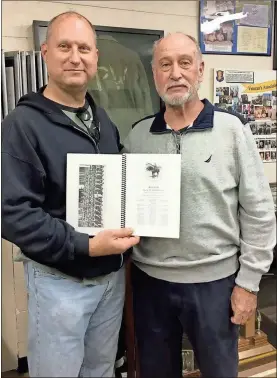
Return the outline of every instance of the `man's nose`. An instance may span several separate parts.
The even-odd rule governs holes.
[[[182,78],[182,76],[181,69],[177,63],[175,63],[172,67],[171,75],[171,79],[176,80],[178,80]]]
[[[69,59],[72,64],[76,65],[80,64],[81,59],[80,58],[80,54],[77,48],[72,48],[71,52],[70,57]]]

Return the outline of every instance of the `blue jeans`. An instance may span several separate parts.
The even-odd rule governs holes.
[[[233,378],[238,376],[238,326],[231,323],[230,319],[232,314],[230,299],[235,282],[235,275],[217,281],[193,284],[173,283],[151,277],[133,265],[132,274],[135,328],[138,345],[138,352],[141,378],[180,378],[182,374],[182,362],[181,353],[183,332],[185,332],[194,350],[195,355],[202,377],[212,378]]]
[[[28,357],[29,373],[31,377],[113,377],[118,341],[118,336],[121,323],[125,290],[125,271],[124,267],[118,271],[107,276],[101,281],[90,284],[41,269],[31,262],[25,264],[25,272],[28,294],[28,315],[29,319],[28,332]]]

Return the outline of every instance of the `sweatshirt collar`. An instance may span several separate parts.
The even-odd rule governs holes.
[[[203,103],[204,107],[195,120],[192,125],[191,129],[204,129],[213,128],[214,110],[214,106],[206,99],[204,99],[200,101]],[[150,128],[150,132],[153,133],[165,132],[167,130],[167,126],[164,118],[165,108],[164,108],[158,113],[157,113],[155,118]]]
[[[46,86],[42,86],[37,92],[33,92],[23,96],[18,102],[17,106],[27,106],[35,108],[44,113],[48,117],[56,124],[69,125],[73,125],[74,123],[70,118],[65,115],[60,106],[53,101],[49,99],[43,95],[43,91],[45,90]],[[85,97],[87,106],[90,106],[92,113],[94,122],[99,125],[100,124],[97,112],[97,108],[96,104],[90,94],[87,92]]]
[[[61,110],[61,106],[59,106],[63,104],[57,104],[53,101],[44,96],[43,93],[46,87],[46,85],[45,85],[38,90],[38,94],[40,95],[38,102],[39,100],[42,105],[44,102],[44,105],[47,104],[46,108],[44,108],[45,112],[58,112]],[[79,109],[91,107],[93,113],[97,112],[96,111],[96,105],[93,99],[89,93],[87,92],[86,91],[85,100],[85,105],[84,107],[76,108],[77,113]]]

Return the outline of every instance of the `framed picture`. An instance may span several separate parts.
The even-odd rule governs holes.
[[[273,2],[269,0],[200,0],[200,23],[199,21],[200,46],[202,53],[207,54],[251,55],[259,55],[270,56],[271,53],[273,21],[272,17],[273,13]]]
[[[96,76],[89,85],[89,90],[98,105],[103,107],[117,126],[122,140],[124,140],[134,123],[147,116],[154,114],[160,110],[161,102],[155,88],[151,64],[153,43],[163,36],[163,31],[111,27],[95,26],[97,35],[97,44],[99,52],[98,71]]]
[[[96,103],[100,106],[105,109],[112,121],[117,125],[122,142],[124,140],[134,123],[147,116],[152,115],[160,110],[162,103],[156,91],[152,73],[151,61],[152,59],[152,49],[154,42],[158,40],[164,36],[164,31],[160,30],[150,30],[103,26],[95,26],[95,30],[97,35],[97,47],[99,51],[98,70],[96,76],[89,82],[88,89]],[[33,30],[35,49],[39,50],[42,43],[45,39],[48,22],[35,20],[33,23]]]
[[[50,22],[46,21],[33,20],[32,28],[33,32],[34,48],[35,51],[40,51],[40,47],[43,42],[45,41],[46,37],[47,28],[49,23]]]

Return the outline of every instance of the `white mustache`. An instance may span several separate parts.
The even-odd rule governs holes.
[[[167,90],[171,88],[180,87],[185,87],[189,89],[190,87],[190,85],[183,83],[178,83],[180,84],[169,85],[166,87],[166,91]]]

